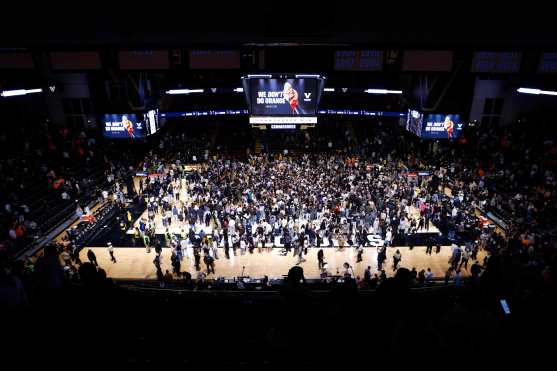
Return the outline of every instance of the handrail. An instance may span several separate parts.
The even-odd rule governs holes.
[[[47,231],[42,233],[42,237],[28,245],[19,251],[14,255],[14,259],[18,260],[22,258],[30,256],[35,254],[48,243],[57,235],[61,233],[66,228],[77,220],[77,217],[75,213],[73,213],[67,217],[65,221],[57,223]],[[57,216],[65,212],[69,212],[74,205],[68,205],[65,209],[56,215]],[[88,205],[89,208],[94,208],[96,201],[92,200]]]
[[[128,283],[129,284],[122,284],[118,285],[118,280],[115,280],[118,286],[127,289],[139,291],[172,292],[170,293],[183,293],[185,292],[190,293],[213,294],[224,294],[228,293],[233,294],[248,294],[253,293],[258,294],[265,293],[263,294],[280,293],[280,285],[271,286],[267,289],[255,290],[223,289],[204,289],[200,290],[196,289],[165,288],[157,287],[141,286]],[[450,288],[454,288],[454,281],[451,280],[449,284],[436,285],[417,287],[409,287],[409,290],[414,292],[440,290]],[[329,289],[312,289],[309,286],[310,293],[330,293],[333,288]],[[377,292],[377,289],[358,289],[359,292],[369,293],[370,292]],[[434,281],[439,283],[442,281]]]

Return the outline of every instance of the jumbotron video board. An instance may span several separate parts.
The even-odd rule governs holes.
[[[244,90],[248,105],[250,117],[250,123],[255,124],[317,124],[317,112],[322,91],[324,86],[325,78],[318,75],[249,75],[242,78]]]
[[[142,114],[105,114],[103,118],[103,133],[104,137],[114,139],[140,139],[156,133],[159,129],[159,118],[158,109],[154,109]]]
[[[416,110],[409,110],[405,124],[405,129],[423,139],[444,139],[453,140],[458,138],[461,134],[465,124],[461,120],[460,115],[456,114],[429,114],[426,116],[422,113]]]

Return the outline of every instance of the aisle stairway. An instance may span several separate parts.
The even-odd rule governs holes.
[[[267,132],[268,131],[256,129],[252,129],[252,134],[254,139],[254,145],[253,149],[255,155],[259,154],[263,152],[265,148],[264,143]]]
[[[263,149],[263,146],[260,137],[256,137],[255,139],[254,152],[256,155],[261,153]]]

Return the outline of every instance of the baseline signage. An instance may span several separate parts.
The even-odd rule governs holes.
[[[259,116],[253,116],[248,119],[250,124],[317,124],[317,117],[313,116],[312,117],[306,116],[299,116],[295,117],[287,116],[284,117],[274,116],[263,117]]]

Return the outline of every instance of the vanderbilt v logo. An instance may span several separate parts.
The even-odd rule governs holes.
[[[311,95],[311,93],[304,93],[306,99],[310,99]]]

